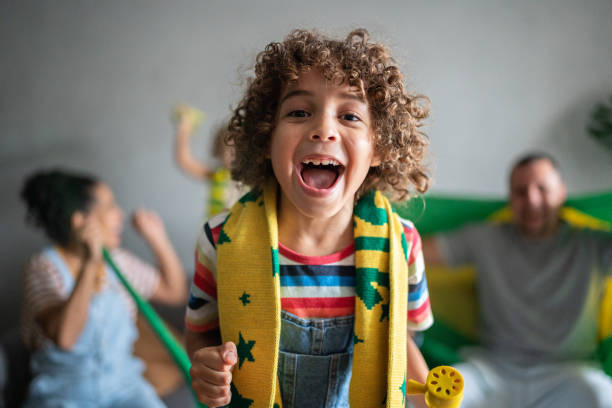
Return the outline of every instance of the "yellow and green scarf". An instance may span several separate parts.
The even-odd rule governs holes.
[[[220,326],[223,342],[232,341],[237,345],[238,362],[233,371],[232,396],[231,407],[282,407],[277,374],[281,321],[279,261],[278,260],[277,185],[275,181],[265,186],[263,193],[252,191],[243,196],[232,208],[222,229],[217,244],[217,283]],[[380,192],[372,192],[361,198],[355,206],[354,221],[356,284],[353,367],[349,395],[350,407],[396,407],[405,406],[408,273],[407,256],[409,250],[399,218],[393,211],[389,202]]]

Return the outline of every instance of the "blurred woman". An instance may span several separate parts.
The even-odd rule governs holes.
[[[136,210],[132,217],[132,224],[154,253],[158,267],[151,266],[120,246],[124,213],[116,203],[112,190],[107,184],[89,176],[54,170],[38,172],[26,180],[21,195],[27,206],[28,219],[43,230],[53,244],[33,256],[26,268],[24,284],[23,336],[32,353],[31,366],[34,378],[30,386],[27,406],[46,407],[161,407],[165,406],[142,376],[143,363],[132,355],[132,346],[138,335],[135,325],[137,310],[133,301],[102,257],[102,246],[110,250],[114,259],[129,281],[143,297],[171,305],[186,303],[186,281],[183,269],[159,216],[152,211]]]

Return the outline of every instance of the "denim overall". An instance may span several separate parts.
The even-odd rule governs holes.
[[[349,407],[348,394],[352,370],[353,332],[354,316],[305,320],[282,310],[281,334],[278,367],[278,374],[282,397],[283,408],[340,408]]]
[[[121,285],[113,271],[107,267],[106,273],[108,284],[102,291],[94,294],[90,302],[87,321],[79,337],[71,350],[65,351],[48,340],[44,346],[33,354],[31,362],[34,379],[31,383],[27,407],[73,408],[106,407],[155,408],[164,406],[152,387],[142,378],[143,363],[132,355],[133,343],[138,335],[136,328],[128,312],[124,298],[120,295]],[[60,273],[64,286],[68,292],[72,291],[75,280],[56,249],[49,248],[43,253],[54,265]]]

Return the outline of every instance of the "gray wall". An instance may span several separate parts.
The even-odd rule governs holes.
[[[39,168],[58,165],[91,171],[109,182],[126,211],[142,205],[160,212],[186,266],[191,267],[191,255],[206,197],[206,186],[186,178],[173,164],[169,109],[175,101],[186,100],[208,112],[211,119],[196,137],[195,150],[208,159],[208,137],[211,124],[229,114],[229,106],[238,100],[245,75],[255,56],[268,42],[282,38],[292,27],[321,28],[330,33],[344,35],[351,28],[366,26],[376,38],[390,45],[407,74],[409,87],[432,98],[432,117],[427,131],[431,138],[430,160],[435,177],[433,192],[503,195],[507,166],[518,153],[530,148],[544,148],[557,156],[565,169],[571,194],[612,188],[612,157],[587,137],[584,129],[592,105],[612,91],[612,4],[611,0],[473,1],[456,2],[412,1],[373,2],[337,1],[208,1],[3,1],[0,5],[0,228],[0,260],[2,271],[0,290],[0,332],[17,323],[22,268],[29,255],[46,242],[40,233],[24,225],[24,209],[17,196],[24,176]],[[130,231],[125,232],[125,246],[150,259],[142,242]]]

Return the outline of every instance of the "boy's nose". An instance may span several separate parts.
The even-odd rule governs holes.
[[[335,141],[337,138],[337,136],[333,134],[329,134],[321,132],[319,133],[313,133],[310,138],[313,141]]]
[[[310,133],[309,138],[312,141],[320,141],[324,142],[329,141],[335,141],[338,139],[338,135],[336,127],[335,127],[331,118],[326,117],[326,115],[322,115],[316,123],[316,124]]]

